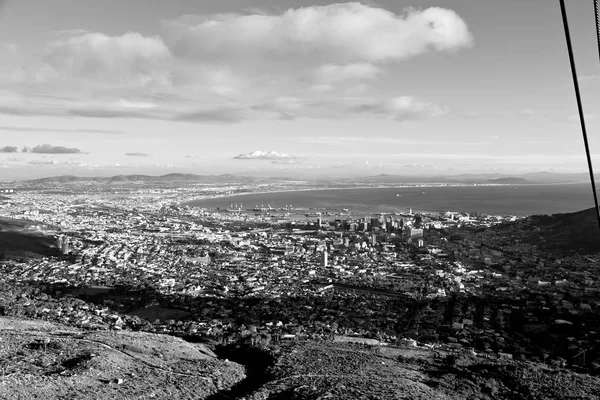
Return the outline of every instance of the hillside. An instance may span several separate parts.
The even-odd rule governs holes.
[[[94,399],[208,399],[222,391],[229,389],[245,378],[244,368],[236,363],[217,359],[213,352],[201,344],[192,344],[170,336],[138,332],[116,331],[86,331],[47,322],[0,317],[0,337],[2,344],[0,351],[0,399],[63,399],[67,398]]]
[[[520,362],[477,355],[463,351],[431,350],[412,347],[401,348],[371,347],[329,342],[308,342],[294,345],[287,349],[269,370],[269,381],[250,396],[249,400],[299,400],[408,399],[415,400],[510,399],[535,400],[564,399],[598,399],[599,378],[528,362]]]
[[[545,365],[501,359],[446,349],[371,347],[326,341],[309,341],[269,346],[269,364],[256,364],[256,357],[267,352],[247,347],[244,354],[237,345],[233,351],[248,364],[246,368],[235,362],[218,358],[205,344],[195,344],[167,335],[118,330],[108,331],[90,331],[50,322],[0,317],[0,398],[21,399],[39,398],[50,399],[208,399],[284,400],[433,399],[522,399],[526,400],[559,399],[598,399],[599,378]]]
[[[0,260],[24,257],[35,257],[57,255],[57,250],[55,246],[54,238],[32,230],[27,229],[34,223],[30,221],[7,218],[0,218]]]
[[[524,178],[510,177],[504,177],[506,178],[501,178],[491,179],[487,180],[488,183],[497,184],[530,184],[534,183]]]
[[[523,221],[518,222],[516,226],[531,244],[536,244],[541,248],[553,252],[572,252],[576,251],[582,253],[600,252],[600,227],[599,229],[595,210],[591,208],[579,212],[548,215],[537,215],[531,216]]]

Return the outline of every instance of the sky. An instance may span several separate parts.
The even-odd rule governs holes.
[[[340,3],[321,0],[0,0],[0,179],[25,179],[56,175],[105,176],[130,173],[163,174],[175,172],[309,177],[389,174],[442,175],[480,172],[514,174],[537,171],[586,172],[586,162],[558,0],[380,0]],[[590,143],[595,163],[600,153],[600,66],[592,1],[566,0]]]

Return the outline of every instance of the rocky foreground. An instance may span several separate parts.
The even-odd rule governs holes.
[[[2,317],[0,321],[0,399],[163,399],[207,399],[221,391],[228,389],[245,378],[244,367],[236,363],[218,359],[211,350],[200,344],[192,344],[171,336],[127,331],[97,331],[87,332],[74,328],[46,322]]]
[[[118,330],[89,331],[50,322],[0,317],[0,398],[5,399],[117,399],[243,399],[250,400],[283,399],[593,399],[600,399],[600,378],[546,365],[491,358],[465,352],[455,353],[438,349],[374,347],[364,347],[356,344],[315,341],[292,343],[258,349],[236,347],[218,351],[221,356],[228,353],[247,366],[218,357],[207,345],[191,343],[166,335]],[[256,356],[270,360],[269,364],[257,370]]]

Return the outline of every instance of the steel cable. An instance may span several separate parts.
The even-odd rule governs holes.
[[[586,154],[591,184],[593,193],[596,215],[599,228],[600,228],[600,211],[598,203],[598,199],[593,170],[591,157],[588,140],[584,114],[582,104],[574,58],[568,23],[568,20],[564,0],[560,0],[561,11],[567,47],[575,92],[577,103],[579,116]],[[597,12],[596,14],[597,22],[599,17]],[[598,0],[595,0],[595,4],[597,4]],[[596,5],[596,10],[598,9]]]

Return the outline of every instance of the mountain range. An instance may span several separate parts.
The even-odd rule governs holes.
[[[477,184],[524,184],[547,183],[570,183],[587,182],[589,179],[587,174],[579,173],[565,173],[537,172],[518,175],[486,174],[468,174],[448,176],[409,176],[386,174],[370,176],[337,179],[333,178],[325,178],[311,181],[310,183],[330,183],[334,182],[343,183],[387,184],[418,183],[454,183]],[[85,182],[112,183],[127,182],[167,183],[184,182],[211,183],[245,183],[287,181],[298,181],[298,178],[286,177],[258,177],[243,175],[224,174],[220,175],[204,175],[177,173],[173,173],[159,176],[143,175],[119,175],[108,177],[84,177],[69,175],[55,176],[25,181],[34,184]]]

